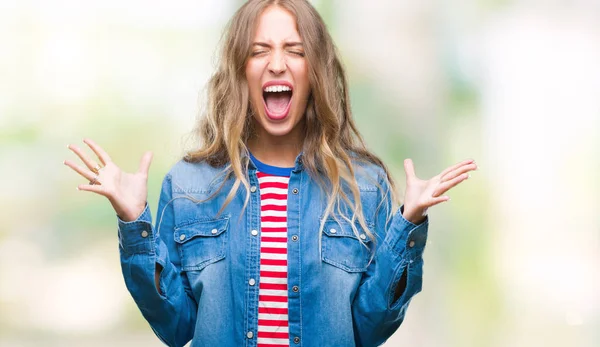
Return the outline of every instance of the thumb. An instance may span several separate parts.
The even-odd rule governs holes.
[[[150,165],[152,160],[153,154],[151,151],[147,151],[143,156],[140,162],[139,168],[138,172],[143,173],[147,175],[148,174]]]
[[[411,159],[409,158],[404,160],[404,168],[406,175],[407,180],[412,179],[415,177],[415,173],[413,163]]]

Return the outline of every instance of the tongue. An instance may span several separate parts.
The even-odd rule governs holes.
[[[278,114],[283,112],[286,108],[291,98],[291,93],[287,92],[278,92],[274,93],[266,93],[265,100],[266,105],[269,110],[270,111]]]

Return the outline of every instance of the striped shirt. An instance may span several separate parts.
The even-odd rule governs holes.
[[[289,346],[288,314],[287,253],[287,200],[289,177],[292,170],[270,166],[259,162],[256,158],[252,158],[258,169],[257,174],[259,185],[261,201],[260,270],[258,313],[258,324],[257,347],[278,347]]]

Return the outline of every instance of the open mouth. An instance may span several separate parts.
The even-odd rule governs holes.
[[[290,108],[293,93],[292,86],[285,84],[273,84],[263,88],[263,98],[265,106],[265,110],[268,117],[274,120],[280,120],[284,118],[288,115]]]

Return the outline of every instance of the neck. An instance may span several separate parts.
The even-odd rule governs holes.
[[[254,136],[249,139],[247,145],[249,150],[257,159],[266,164],[279,167],[294,167],[296,158],[302,150],[303,140],[302,132],[294,130],[284,136],[275,136],[268,133],[263,128],[257,127],[258,128]]]

